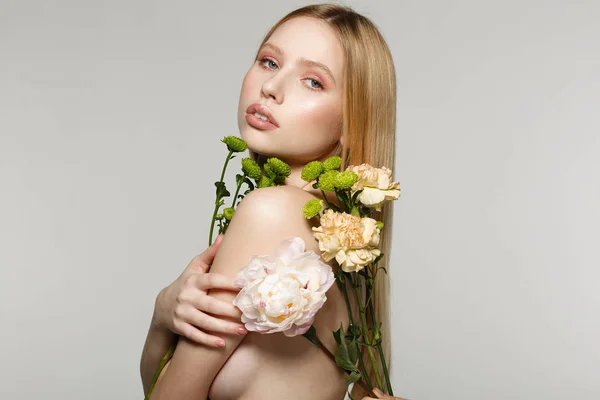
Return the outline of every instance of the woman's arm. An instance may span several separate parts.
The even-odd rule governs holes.
[[[145,394],[146,393],[161,359],[170,347],[176,343],[178,335],[182,335],[196,342],[215,347],[219,346],[223,339],[204,332],[210,330],[218,334],[227,333],[235,333],[243,336],[246,332],[239,320],[241,314],[239,310],[230,303],[219,302],[207,295],[209,289],[218,288],[236,292],[240,290],[234,285],[232,277],[208,272],[223,236],[219,235],[214,244],[201,254],[193,258],[179,278],[160,292],[156,299],[153,316],[148,332],[140,363],[140,371]],[[237,323],[221,320],[223,316],[235,318]]]
[[[255,190],[247,196],[238,207],[212,266],[213,271],[234,277],[241,268],[246,265],[251,257],[255,255],[272,253],[274,249],[282,240],[292,237],[300,237],[306,242],[306,250],[319,253],[318,246],[312,235],[311,226],[302,214],[302,205],[314,197],[298,188],[282,186]],[[159,379],[152,395],[152,400],[168,399],[189,400],[205,399],[217,373],[241,341],[242,337],[235,335],[225,337],[226,347],[217,349],[198,344],[183,338],[179,341],[172,360]],[[232,303],[236,294],[220,290],[210,291],[210,296]]]
[[[140,362],[140,371],[144,392],[146,393],[150,385],[153,376],[159,364],[161,359],[168,350],[172,344],[176,342],[177,335],[168,329],[160,326],[157,322],[156,313],[155,313],[152,318],[144,346]]]

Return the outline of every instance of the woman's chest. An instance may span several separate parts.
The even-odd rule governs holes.
[[[303,336],[287,337],[282,334],[259,334],[250,332],[239,345],[221,369],[213,381],[209,394],[211,400],[280,400],[331,399],[338,400],[343,398],[345,390],[343,372],[324,352]],[[319,337],[331,351],[335,351],[332,331],[342,323],[347,323],[347,311],[344,303],[334,290],[325,306],[317,316],[315,323]]]

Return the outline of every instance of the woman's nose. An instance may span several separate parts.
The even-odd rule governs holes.
[[[284,95],[283,92],[283,83],[279,77],[276,75],[271,77],[263,83],[261,92],[263,97],[272,99],[278,104],[282,104]]]

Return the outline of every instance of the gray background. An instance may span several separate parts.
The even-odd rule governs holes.
[[[394,219],[393,284],[393,379],[397,393],[412,400],[449,399],[600,399],[600,254],[597,246],[600,235],[600,112],[600,5],[598,1],[347,1],[376,21],[388,40],[397,64],[399,105],[396,177],[404,190]],[[135,399],[143,396],[137,367],[156,293],[176,277],[194,255],[205,249],[215,179],[225,154],[220,137],[237,133],[236,110],[241,80],[263,35],[278,18],[307,2],[299,1],[48,1],[0,0],[0,368],[0,399]]]

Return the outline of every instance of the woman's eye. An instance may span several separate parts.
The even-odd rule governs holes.
[[[308,82],[309,89],[318,90],[323,89],[323,87],[321,83],[315,79],[309,78],[308,78],[304,80]]]
[[[277,69],[278,67],[277,63],[270,59],[264,58],[260,60],[261,65],[268,69],[273,70]]]

